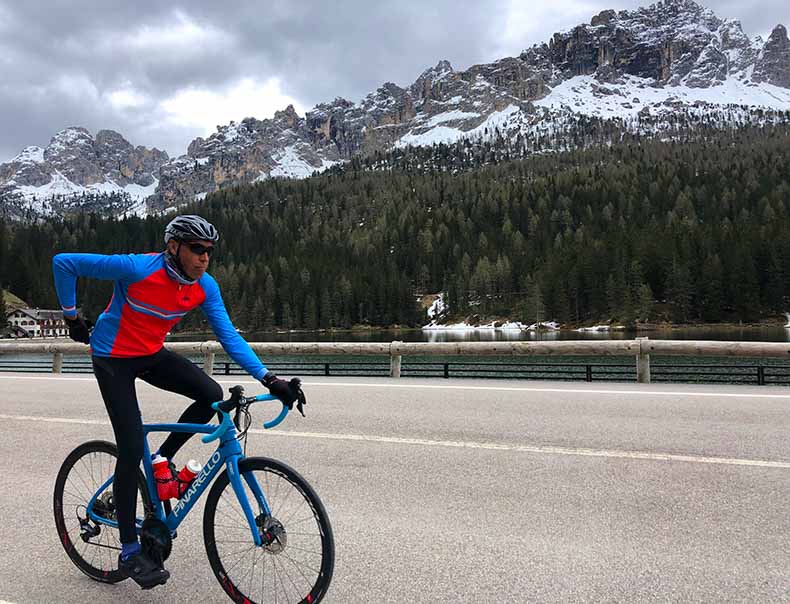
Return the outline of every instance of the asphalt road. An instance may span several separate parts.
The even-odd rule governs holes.
[[[276,430],[251,434],[247,454],[277,457],[299,470],[318,491],[332,518],[337,552],[335,575],[326,603],[531,602],[790,602],[790,389],[786,388],[450,380],[315,378],[306,380],[307,419],[292,415]],[[58,540],[52,517],[52,489],[61,461],[80,441],[113,437],[92,376],[0,374],[0,519],[0,602],[229,602],[211,573],[202,542],[202,501],[182,525],[167,567],[173,575],[167,585],[145,593],[128,580],[113,587],[93,582],[71,565]],[[175,421],[187,401],[140,383],[143,417],[151,421]],[[207,458],[209,447],[192,441],[177,461]],[[256,414],[256,427],[267,417],[262,408]]]

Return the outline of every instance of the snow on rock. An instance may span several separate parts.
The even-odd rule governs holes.
[[[395,144],[396,147],[415,146],[430,146],[434,144],[447,143],[455,142],[464,136],[464,132],[460,129],[443,126],[437,126],[421,134],[415,134],[409,133],[400,138]]]
[[[28,146],[18,155],[12,159],[9,163],[44,163],[44,150],[42,147],[34,146]]]
[[[445,305],[443,297],[443,294],[439,294],[432,304],[427,310],[427,315],[430,319],[434,319],[443,313],[445,309]]]
[[[438,124],[451,121],[468,119],[473,118],[480,118],[480,113],[466,112],[459,110],[450,111],[434,115],[425,124],[425,126],[434,126]]]
[[[634,76],[624,76],[621,84],[610,84],[602,85],[592,76],[576,76],[554,87],[548,95],[534,104],[539,107],[558,109],[567,108],[576,113],[606,118],[626,118],[635,116],[646,108],[653,113],[674,111],[673,103],[692,105],[697,102],[720,106],[741,105],[774,109],[782,111],[790,111],[790,90],[767,84],[755,86],[731,77],[718,85],[707,88],[680,86],[654,87],[652,81]]]
[[[584,327],[576,329],[575,331],[580,332],[605,332],[619,330],[624,330],[626,326],[620,325],[611,325],[603,324],[589,327]]]
[[[541,330],[556,331],[560,329],[560,325],[556,322],[552,321],[546,322],[534,323],[525,328],[528,331],[537,331]]]
[[[505,322],[493,321],[486,324],[478,325],[471,325],[465,322],[450,324],[438,324],[435,320],[430,323],[422,327],[422,330],[429,331],[501,331],[505,332],[522,331],[526,329],[525,325],[520,322]]]
[[[319,166],[313,165],[300,156],[296,145],[292,145],[285,148],[280,152],[272,156],[272,160],[277,164],[268,174],[269,177],[306,178],[310,176],[315,172],[322,172],[338,162],[323,160]],[[258,180],[263,180],[260,176]]]

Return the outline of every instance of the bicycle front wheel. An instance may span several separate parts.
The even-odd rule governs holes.
[[[255,546],[248,522],[226,472],[220,475],[209,493],[204,512],[204,541],[211,566],[224,591],[236,602],[314,604],[322,600],[331,582],[334,564],[334,544],[332,530],[323,504],[307,481],[287,465],[272,459],[255,457],[239,461],[239,471],[263,544]],[[268,507],[254,494],[251,483],[259,486]]]
[[[118,556],[122,550],[117,529],[88,517],[87,505],[114,473],[117,459],[117,446],[107,441],[89,441],[79,446],[69,454],[63,463],[56,478],[54,493],[54,515],[60,541],[69,557],[79,569],[94,580],[109,583],[117,583],[125,578],[118,569]],[[112,521],[117,521],[111,481],[97,496],[93,510],[97,515]],[[136,516],[141,519],[152,507],[143,473],[138,470],[138,495]]]

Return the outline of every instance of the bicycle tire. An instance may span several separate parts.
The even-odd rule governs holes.
[[[273,515],[267,520],[261,512],[256,518],[256,522],[269,524],[266,533],[278,522],[279,538],[269,546],[255,547],[248,526],[226,471],[218,477],[207,498],[204,513],[204,541],[211,568],[224,591],[237,603],[255,603],[284,602],[314,604],[319,603],[328,590],[333,574],[335,553],[333,534],[326,510],[315,492],[305,479],[286,464],[269,458],[253,457],[239,461],[240,475],[251,472],[256,476]],[[251,573],[236,572],[239,561],[247,559],[249,553],[253,561]],[[218,538],[217,528],[231,528],[235,540],[226,541]],[[237,559],[239,552],[227,552],[231,548],[238,548],[240,543],[249,544],[241,559]],[[260,511],[250,490],[245,481],[245,489],[254,511]],[[259,560],[261,571],[260,590],[254,589],[256,582],[256,567]],[[285,596],[274,599],[266,591],[280,593],[277,580]],[[223,522],[234,523],[233,528],[217,524],[219,511]],[[273,571],[267,585],[265,572],[267,563]],[[298,565],[294,557],[307,558],[307,562]],[[290,572],[294,566],[299,574]],[[320,566],[315,558],[320,555]],[[305,545],[317,548],[312,551]],[[278,559],[280,565],[278,578]]]
[[[97,440],[84,443],[75,448],[65,459],[56,478],[53,501],[53,508],[59,539],[70,559],[81,571],[94,580],[106,583],[117,583],[126,578],[117,568],[117,560],[120,549],[118,530],[103,524],[97,540],[86,543],[82,540],[78,516],[80,507],[85,507],[98,488],[114,473],[117,448],[113,443]],[[143,515],[153,510],[143,473],[138,468],[138,512],[142,504]],[[85,472],[72,478],[81,467]],[[94,456],[88,463],[87,456]],[[97,556],[100,566],[96,566]]]

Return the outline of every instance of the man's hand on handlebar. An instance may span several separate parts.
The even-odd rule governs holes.
[[[306,399],[301,387],[301,380],[295,377],[288,381],[278,378],[273,372],[269,371],[261,380],[262,384],[269,389],[270,393],[277,398],[290,409],[293,409],[294,402],[296,402],[298,411],[304,416],[304,412],[303,407],[306,403]]]
[[[69,331],[69,337],[73,340],[77,342],[88,344],[90,343],[90,334],[93,326],[93,322],[79,315],[73,318],[63,316]]]

